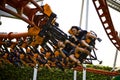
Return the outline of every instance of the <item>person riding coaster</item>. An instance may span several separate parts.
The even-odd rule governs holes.
[[[59,51],[62,55],[64,59],[65,58],[68,57],[69,59],[70,60],[74,62],[78,65],[81,66],[81,62],[77,59],[75,58],[74,53],[79,52],[77,51],[82,52],[89,54],[89,51],[88,51],[84,49],[79,47],[70,41],[69,40],[65,40],[65,42],[59,41],[58,42]]]
[[[89,54],[85,54],[80,52],[75,53],[76,58],[80,60],[82,62],[86,61],[87,56],[89,55],[91,59],[92,57],[94,60],[95,57],[91,55],[90,51],[91,53],[91,50],[96,49],[95,46],[95,42],[96,38],[100,43],[101,39],[97,37],[97,36],[93,31],[89,32],[85,31],[87,30],[82,30],[82,29],[76,26],[72,26],[70,30],[68,31],[71,36],[71,41],[80,47],[85,49],[89,51]]]

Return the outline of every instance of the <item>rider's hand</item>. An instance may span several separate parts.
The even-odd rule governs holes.
[[[97,38],[97,39],[100,43],[102,40],[101,38]]]
[[[66,40],[65,43],[70,43],[70,41],[68,40]]]
[[[92,50],[93,49],[95,48],[92,46],[87,47]]]

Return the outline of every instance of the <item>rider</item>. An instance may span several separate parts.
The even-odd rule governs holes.
[[[99,41],[101,41],[101,39],[94,35],[89,32],[85,31],[87,30],[82,30],[80,27],[76,26],[72,26],[70,30],[69,29],[70,36],[71,34],[72,40],[75,44],[76,43],[77,46],[79,43],[85,44],[84,45],[90,49],[94,49],[92,48],[94,47],[88,44],[86,43],[88,42],[85,42],[86,37],[88,37],[96,39]]]
[[[88,51],[84,49],[79,47],[70,41],[68,40],[64,41],[66,42],[58,41],[58,45],[60,53],[61,53],[64,58],[67,57],[71,60],[75,62],[76,63],[78,64],[76,65],[81,65],[81,62],[77,59],[75,58],[74,53],[80,51],[78,52],[83,52],[89,54],[89,51]]]
[[[83,30],[79,27],[78,26],[72,26],[71,29],[69,30],[69,32],[71,36],[71,41],[80,47],[84,48],[85,49],[89,50],[90,53],[91,51],[94,48],[94,45],[89,44],[92,42],[93,43],[92,41],[93,39],[96,40],[97,39],[98,41],[101,41],[101,39],[97,37],[97,36],[92,34],[91,32],[88,32],[86,30]],[[89,54],[83,54],[80,52],[75,53],[75,56],[77,56],[77,57],[81,62],[83,62],[83,60],[85,60],[87,56],[88,55],[94,58],[92,55],[89,53]],[[77,55],[76,55],[77,54]]]

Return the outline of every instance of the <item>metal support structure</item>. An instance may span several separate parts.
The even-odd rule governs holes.
[[[82,23],[83,13],[84,4],[84,0],[82,0],[82,3],[80,16],[80,21],[79,25],[81,28]]]
[[[89,14],[88,16],[89,10],[89,0],[87,0],[86,3],[86,22],[85,29],[88,30],[88,18]]]
[[[85,29],[88,30],[88,19],[89,7],[89,0],[87,0],[86,3],[86,22]],[[83,80],[86,80],[86,64],[83,63],[83,68],[84,66],[83,73]]]
[[[120,0],[106,0],[108,5],[109,6],[119,12],[120,12]]]
[[[83,64],[84,69],[83,70],[83,80],[86,80],[86,64]]]
[[[1,15],[0,18],[0,25],[2,25],[1,19]]]
[[[37,80],[37,74],[38,64],[36,64],[36,66],[34,68],[33,79],[33,80]]]
[[[116,52],[113,65],[113,69],[112,69],[114,72],[116,65],[116,63],[118,54],[118,50],[116,50]]]
[[[74,80],[77,80],[77,72],[78,71],[74,70]]]
[[[83,70],[83,80],[86,80],[86,64],[83,64],[84,69]]]
[[[113,70],[114,72],[116,65],[116,63],[118,54],[118,50],[117,48],[115,55],[113,66],[112,72]],[[119,38],[120,36],[120,31],[119,33]]]

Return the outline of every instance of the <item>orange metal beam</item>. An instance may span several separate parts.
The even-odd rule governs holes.
[[[11,39],[16,38],[18,38],[30,36],[27,32],[23,33],[12,33],[12,32],[8,34],[0,34],[0,39],[7,38]]]
[[[38,5],[35,1],[31,0],[4,0],[6,1],[3,0],[0,4],[2,4],[3,2],[4,5],[0,5],[0,10],[4,11],[22,20],[28,23],[29,25],[36,26],[33,21],[34,17],[38,11],[41,12],[43,12],[42,8],[40,8],[42,7]],[[9,5],[10,6],[16,10],[17,11],[13,11],[5,7],[5,4]],[[29,2],[33,3],[33,5],[37,8],[32,8],[27,5]]]

